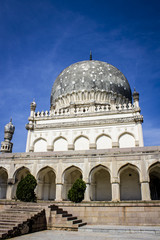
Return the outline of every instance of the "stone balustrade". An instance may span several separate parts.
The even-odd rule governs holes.
[[[110,104],[100,105],[101,104],[97,105],[83,106],[76,106],[70,107],[63,109],[56,110],[44,111],[39,112],[39,111],[34,113],[34,117],[40,118],[44,117],[57,116],[62,116],[74,114],[94,113],[99,112],[107,112],[118,111],[132,110],[135,108],[133,104],[129,103],[128,104],[124,103],[125,104],[118,104],[108,105]]]

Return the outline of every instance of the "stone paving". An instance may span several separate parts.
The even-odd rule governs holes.
[[[160,235],[153,234],[147,233],[120,233],[116,231],[111,233],[93,232],[76,232],[62,231],[50,230],[46,230],[44,231],[38,232],[21,236],[20,237],[12,238],[12,240],[45,240],[92,240],[138,240],[160,240]]]

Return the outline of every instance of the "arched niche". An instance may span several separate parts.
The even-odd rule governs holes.
[[[87,137],[83,136],[78,136],[80,137],[77,137],[74,143],[74,149],[77,150],[89,150],[89,141]]]
[[[155,163],[157,164],[153,164],[149,169],[150,187],[150,194],[151,200],[160,200],[160,163]]]
[[[25,167],[20,167],[22,168],[17,169],[15,173],[14,172],[15,183],[13,187],[12,194],[12,198],[16,198],[16,192],[18,183],[26,176],[30,173],[29,169]]]
[[[68,149],[68,144],[66,139],[62,137],[57,138],[54,142],[54,151],[67,151]]]
[[[7,186],[8,176],[7,170],[1,167],[0,168],[0,199],[5,199],[6,197]]]
[[[71,188],[74,182],[78,179],[82,179],[82,172],[80,168],[79,170],[79,168],[75,166],[70,166],[72,167],[67,168],[64,172],[62,176],[63,180],[62,178],[63,185],[62,198],[64,200],[68,200],[68,192]]]
[[[141,200],[141,186],[139,178],[139,173],[137,167],[133,165],[129,164],[127,164],[121,168],[119,172],[120,180],[120,200]]]
[[[56,182],[56,176],[54,170],[50,167],[46,166],[48,167],[43,168],[38,172],[37,179],[37,187],[36,191],[37,195],[37,198],[41,200],[53,200],[55,199],[56,191],[56,185],[55,180]]]
[[[112,141],[110,137],[106,135],[102,135],[98,137],[96,141],[96,148],[99,149],[107,149],[112,148]]]
[[[110,174],[107,168],[101,165],[95,167],[91,170],[90,177],[90,194],[91,200],[96,201],[111,201],[112,197],[111,193],[111,189]]]
[[[119,146],[120,148],[135,147],[135,140],[134,136],[129,133],[126,133],[122,134],[119,138]]]
[[[46,152],[47,150],[47,141],[45,139],[41,138],[37,140],[36,140],[34,144],[34,152]]]

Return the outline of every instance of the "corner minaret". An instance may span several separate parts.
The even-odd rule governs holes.
[[[12,151],[13,143],[11,141],[15,130],[15,126],[12,123],[12,118],[8,124],[7,123],[4,129],[4,141],[1,142],[1,149],[0,151],[3,153],[11,153]]]

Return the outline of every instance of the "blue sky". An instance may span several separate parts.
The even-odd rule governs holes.
[[[103,0],[68,1],[60,0],[0,0],[0,117],[0,141],[3,141],[5,124],[8,123],[11,117],[16,128],[13,140],[13,152],[21,152],[25,151],[27,132],[25,128],[30,112],[30,102],[35,98],[37,105],[37,111],[49,110],[51,89],[54,81],[60,72],[65,68],[73,63],[84,60],[88,60],[90,50],[92,50],[94,60],[98,60],[107,62],[120,69],[127,78],[133,91],[134,86],[140,94],[140,105],[144,118],[143,129],[145,146],[160,145],[160,53],[160,0],[111,0],[113,1]]]

